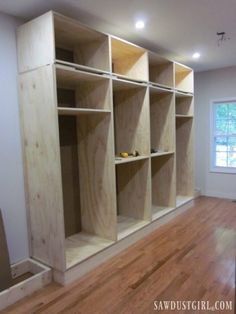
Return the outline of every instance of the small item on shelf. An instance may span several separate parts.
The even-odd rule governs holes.
[[[160,152],[159,151],[159,150],[155,148],[151,148],[151,154],[156,153]]]
[[[120,155],[122,158],[126,158],[130,155],[126,152],[121,152]]]
[[[140,156],[139,152],[136,150],[133,151],[133,152],[128,155],[131,156],[135,157]]]

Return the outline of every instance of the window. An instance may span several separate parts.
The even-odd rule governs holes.
[[[212,127],[212,131],[211,142],[212,140],[211,149],[212,153],[211,164],[211,170],[218,172],[236,172],[236,98],[235,100],[221,101],[214,101],[212,104]]]

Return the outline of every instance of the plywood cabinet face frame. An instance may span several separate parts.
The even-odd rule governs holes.
[[[18,52],[21,117],[29,223],[31,232],[31,256],[60,271],[64,272],[138,230],[192,198],[193,194],[192,130],[193,112],[193,74],[191,69],[166,59],[128,42],[110,35],[100,33],[77,22],[54,12],[49,12],[20,27],[17,36]],[[114,157],[123,151],[139,150],[140,156],[119,160]],[[151,145],[159,146],[157,152],[150,154]],[[69,31],[78,29],[80,37]],[[64,60],[57,59],[56,53],[60,55]],[[71,142],[65,139],[69,137],[75,139]],[[94,55],[93,61],[86,57]],[[65,23],[64,33],[60,33]],[[58,45],[62,50],[58,52]]]

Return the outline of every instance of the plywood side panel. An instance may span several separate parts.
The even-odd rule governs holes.
[[[29,215],[31,234],[31,238],[32,256],[37,259],[59,270],[65,270],[64,239],[63,206],[62,201],[62,195],[60,158],[56,102],[53,67],[47,66],[27,73],[21,74],[19,78],[20,110],[21,114],[23,143],[25,172],[25,181],[27,193],[27,204]]]
[[[122,91],[118,91],[114,93],[114,103],[115,125],[115,131],[116,153],[117,154],[124,151],[131,152],[136,149],[140,155],[150,155],[150,138],[149,134],[150,130],[149,123],[149,105],[148,88],[138,88],[134,89]]]
[[[176,191],[175,168],[175,158],[174,154],[170,155],[167,155],[155,158],[152,158],[151,166],[152,168],[152,206],[156,207],[157,206],[171,207],[175,207]]]
[[[19,27],[17,31],[17,39],[18,61],[18,66],[19,72],[23,72],[34,69],[41,66],[54,63],[55,57],[54,34],[53,18],[52,12],[49,12]]]
[[[150,111],[151,133],[151,147],[163,151],[175,151],[175,101],[173,93],[167,94],[150,94]]]
[[[116,240],[116,215],[115,182],[114,154],[112,133],[111,114],[103,115],[103,116],[94,114],[77,118],[77,126],[78,130],[79,146],[78,150],[79,158],[80,188],[82,223],[82,230],[112,240]]]
[[[193,165],[193,119],[177,119],[176,124],[176,155],[177,187],[177,195],[181,195],[192,196],[194,192],[194,188]]]
[[[137,219],[146,220],[150,220],[151,214],[151,192],[150,169],[150,160],[149,159],[145,160],[142,160],[116,166],[117,192],[117,201],[118,215],[132,217]]]

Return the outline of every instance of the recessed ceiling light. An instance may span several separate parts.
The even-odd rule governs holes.
[[[200,53],[199,52],[195,52],[192,56],[192,58],[197,59],[200,57]]]
[[[135,23],[135,27],[138,29],[143,29],[145,26],[145,24],[143,20],[139,20]]]

